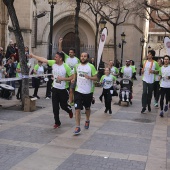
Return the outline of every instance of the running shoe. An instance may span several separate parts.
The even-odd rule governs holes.
[[[146,109],[147,108],[142,108],[142,109],[141,113],[145,113]]]
[[[94,96],[91,103],[94,104],[95,103],[95,99]]]
[[[109,110],[109,114],[112,114],[112,110]]]
[[[56,124],[54,124],[53,128],[55,129],[60,127],[60,125]]]
[[[105,109],[104,113],[108,113],[106,112],[109,110]]]
[[[148,105],[148,111],[151,112],[151,107],[152,106]]]
[[[84,127],[85,129],[89,129],[89,127],[90,121],[85,121],[85,126]]]
[[[160,113],[160,117],[164,117],[163,109]]]
[[[164,111],[167,112],[168,110],[168,105],[165,105],[164,107]]]
[[[68,104],[71,106],[74,106],[74,103],[73,102]]]
[[[102,96],[100,96],[99,99],[102,103],[103,101],[102,100]]]
[[[81,131],[80,127],[76,127],[74,132],[72,132],[76,135],[80,134],[81,132]]]
[[[71,109],[69,113],[68,113],[70,118],[73,118],[73,113]]]
[[[155,103],[154,107],[155,105],[155,108],[159,108],[158,103]]]

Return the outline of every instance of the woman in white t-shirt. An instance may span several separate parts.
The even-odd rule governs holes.
[[[161,109],[160,116],[163,117],[164,115],[164,111],[165,113],[168,109],[168,102],[170,99],[170,72],[169,57],[170,56],[166,55],[164,57],[164,64],[161,68],[159,73],[160,77],[160,85],[161,89],[160,94],[161,94],[160,105]],[[164,98],[166,98],[166,104],[164,107]]]
[[[34,74],[36,75],[40,75],[44,74],[44,68],[41,61],[38,61],[38,65],[37,63],[34,67]],[[34,80],[34,92],[33,97],[37,97],[39,99],[41,98],[36,94],[38,94],[38,90],[40,85],[40,82],[42,77],[35,77]]]
[[[116,80],[117,78],[111,74],[110,73],[110,68],[105,68],[105,75],[102,76],[100,80],[101,85],[102,83],[103,88],[103,92],[105,103],[105,111],[103,112],[107,113],[108,110],[110,115],[111,113],[112,115],[111,105],[112,97],[114,88],[113,90],[113,84]]]

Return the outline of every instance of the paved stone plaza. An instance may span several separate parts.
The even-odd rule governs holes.
[[[97,86],[95,93],[96,103],[92,107],[92,111],[90,129],[86,130],[83,128],[85,119],[84,113],[82,111],[82,121],[81,125],[82,131],[81,135],[77,136],[73,136],[73,133],[75,125],[75,120],[69,118],[68,114],[61,110],[61,128],[57,129],[53,129],[54,122],[53,117],[51,100],[44,99],[45,92],[46,88],[44,87],[39,89],[39,94],[41,98],[37,102],[37,111],[33,112],[21,112],[18,106],[12,106],[20,103],[14,99],[11,101],[0,99],[3,106],[0,109],[0,170],[70,170],[170,170],[170,113],[166,113],[164,118],[159,118],[159,109],[155,109],[152,105],[152,109],[151,113],[141,114],[141,104],[142,84],[140,78],[138,77],[139,81],[134,81],[133,105],[128,107],[117,105],[118,97],[113,98],[112,108],[113,114],[111,115],[104,113],[104,104],[100,102],[98,98],[102,89]],[[32,88],[29,93],[32,94]]]

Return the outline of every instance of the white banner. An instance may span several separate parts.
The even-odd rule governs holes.
[[[98,71],[99,67],[100,62],[104,47],[108,33],[108,32],[107,28],[104,28],[101,34],[100,39],[98,51],[97,64],[97,69]]]
[[[22,75],[22,77],[21,78],[17,77],[19,78],[15,77],[17,78],[1,78],[0,81],[1,82],[13,81],[20,80],[26,78],[40,77],[42,77],[46,78],[46,76],[49,76],[53,74],[40,74],[38,75]]]
[[[169,37],[165,37],[164,40],[164,44],[167,52],[167,56],[168,54],[170,57],[170,38]]]

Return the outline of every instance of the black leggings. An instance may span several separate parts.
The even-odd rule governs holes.
[[[16,97],[19,99],[21,99],[22,95],[21,91],[22,93],[22,80],[18,80],[19,88],[18,86],[18,91]]]
[[[110,112],[111,108],[112,94],[111,95],[110,90],[113,90],[113,87],[109,88],[111,89],[103,89],[103,93],[104,97],[105,105],[106,110],[109,110]]]
[[[155,81],[154,84],[154,98],[157,103],[158,103],[158,102],[160,95],[160,88],[159,81]]]
[[[70,105],[68,103],[69,94],[67,89],[58,89],[53,87],[52,90],[52,101],[53,109],[55,124],[56,124],[60,125],[61,124],[59,116],[59,113],[60,107],[68,113],[70,113],[71,109],[72,110]]]
[[[164,104],[164,98],[166,94],[166,104],[167,106],[169,99],[170,101],[170,96],[169,98],[170,94],[170,88],[165,88],[161,87],[160,93],[161,95],[160,104],[161,110],[163,110]]]
[[[39,87],[40,85],[40,78],[35,78],[34,81],[34,85],[35,87],[33,96],[37,96]]]

